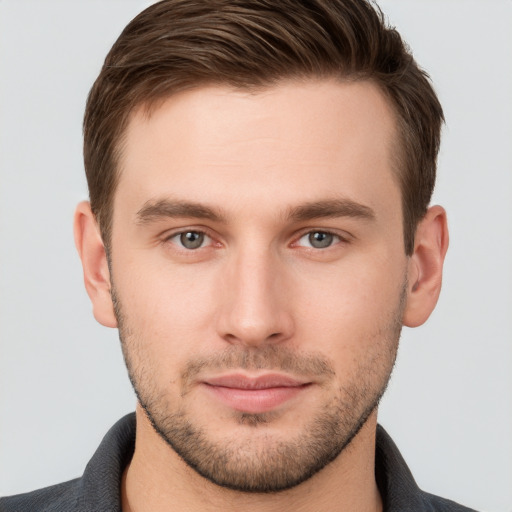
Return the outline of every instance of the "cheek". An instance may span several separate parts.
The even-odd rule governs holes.
[[[114,277],[116,292],[121,303],[128,334],[140,344],[139,351],[157,362],[153,367],[158,368],[162,367],[167,368],[171,364],[176,365],[188,359],[193,352],[200,350],[202,345],[206,345],[213,339],[212,330],[212,321],[216,296],[216,288],[214,280],[197,268],[184,271],[171,265],[161,264],[152,266],[145,263],[132,265],[132,271],[119,272]],[[119,269],[128,267],[122,265],[123,261],[119,260]]]
[[[402,290],[405,277],[405,271],[402,265],[392,265],[382,266],[382,262],[374,261],[370,264],[355,263],[336,268],[332,268],[325,273],[316,272],[314,276],[303,275],[299,294],[304,298],[300,318],[300,327],[303,337],[316,340],[318,348],[336,360],[349,362],[370,351],[379,349],[376,345],[395,343],[398,316],[400,315]]]

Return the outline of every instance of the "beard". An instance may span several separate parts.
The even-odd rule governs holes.
[[[129,377],[139,402],[155,431],[181,458],[187,465],[214,484],[237,491],[252,493],[272,493],[292,488],[309,479],[335,459],[350,443],[376,409],[389,381],[396,358],[406,297],[405,284],[393,315],[370,336],[371,353],[361,359],[342,385],[334,386],[336,374],[333,363],[323,355],[316,353],[301,353],[281,345],[265,345],[258,348],[234,346],[208,357],[197,357],[189,360],[180,375],[181,391],[179,399],[171,397],[168,388],[157,384],[143,338],[132,329],[113,287],[112,295],[123,353]],[[315,376],[330,384],[332,391],[329,399],[313,410],[305,410],[303,426],[297,435],[285,437],[273,435],[268,428],[280,418],[276,411],[256,414],[232,411],[232,421],[251,430],[247,436],[235,436],[226,428],[225,437],[214,439],[207,426],[195,421],[187,408],[186,398],[193,387],[194,377],[205,371],[242,370],[274,370],[291,373],[296,376]]]

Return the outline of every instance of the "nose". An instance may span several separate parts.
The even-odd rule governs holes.
[[[289,289],[286,282],[285,270],[280,263],[278,258],[269,251],[246,251],[227,262],[225,270],[222,274],[220,309],[218,320],[218,333],[225,340],[231,344],[237,344],[249,347],[256,347],[267,344],[281,343],[291,338],[294,331],[294,325],[289,298]]]

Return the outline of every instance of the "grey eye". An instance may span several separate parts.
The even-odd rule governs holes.
[[[190,231],[179,234],[179,242],[184,248],[193,250],[194,249],[200,248],[203,244],[205,240],[205,234],[201,232],[193,231]]]
[[[313,232],[308,234],[308,240],[312,247],[317,248],[324,248],[328,247],[332,244],[334,240],[334,236],[330,233],[324,232],[318,231],[320,232]]]
[[[340,236],[328,232],[322,231],[312,231],[302,236],[299,241],[300,245],[317,249],[327,248],[336,243],[340,241]]]

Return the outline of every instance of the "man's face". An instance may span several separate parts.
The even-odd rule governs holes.
[[[240,490],[261,492],[288,488],[305,480],[335,458],[373,412],[386,385],[395,359],[405,299],[407,259],[404,252],[400,191],[392,169],[395,132],[393,113],[381,93],[371,83],[285,82],[261,92],[234,91],[226,87],[208,87],[172,96],[148,117],[142,109],[133,115],[127,130],[120,166],[121,176],[114,202],[111,266],[114,301],[125,357],[139,400],[157,431],[193,468],[213,482]]]

